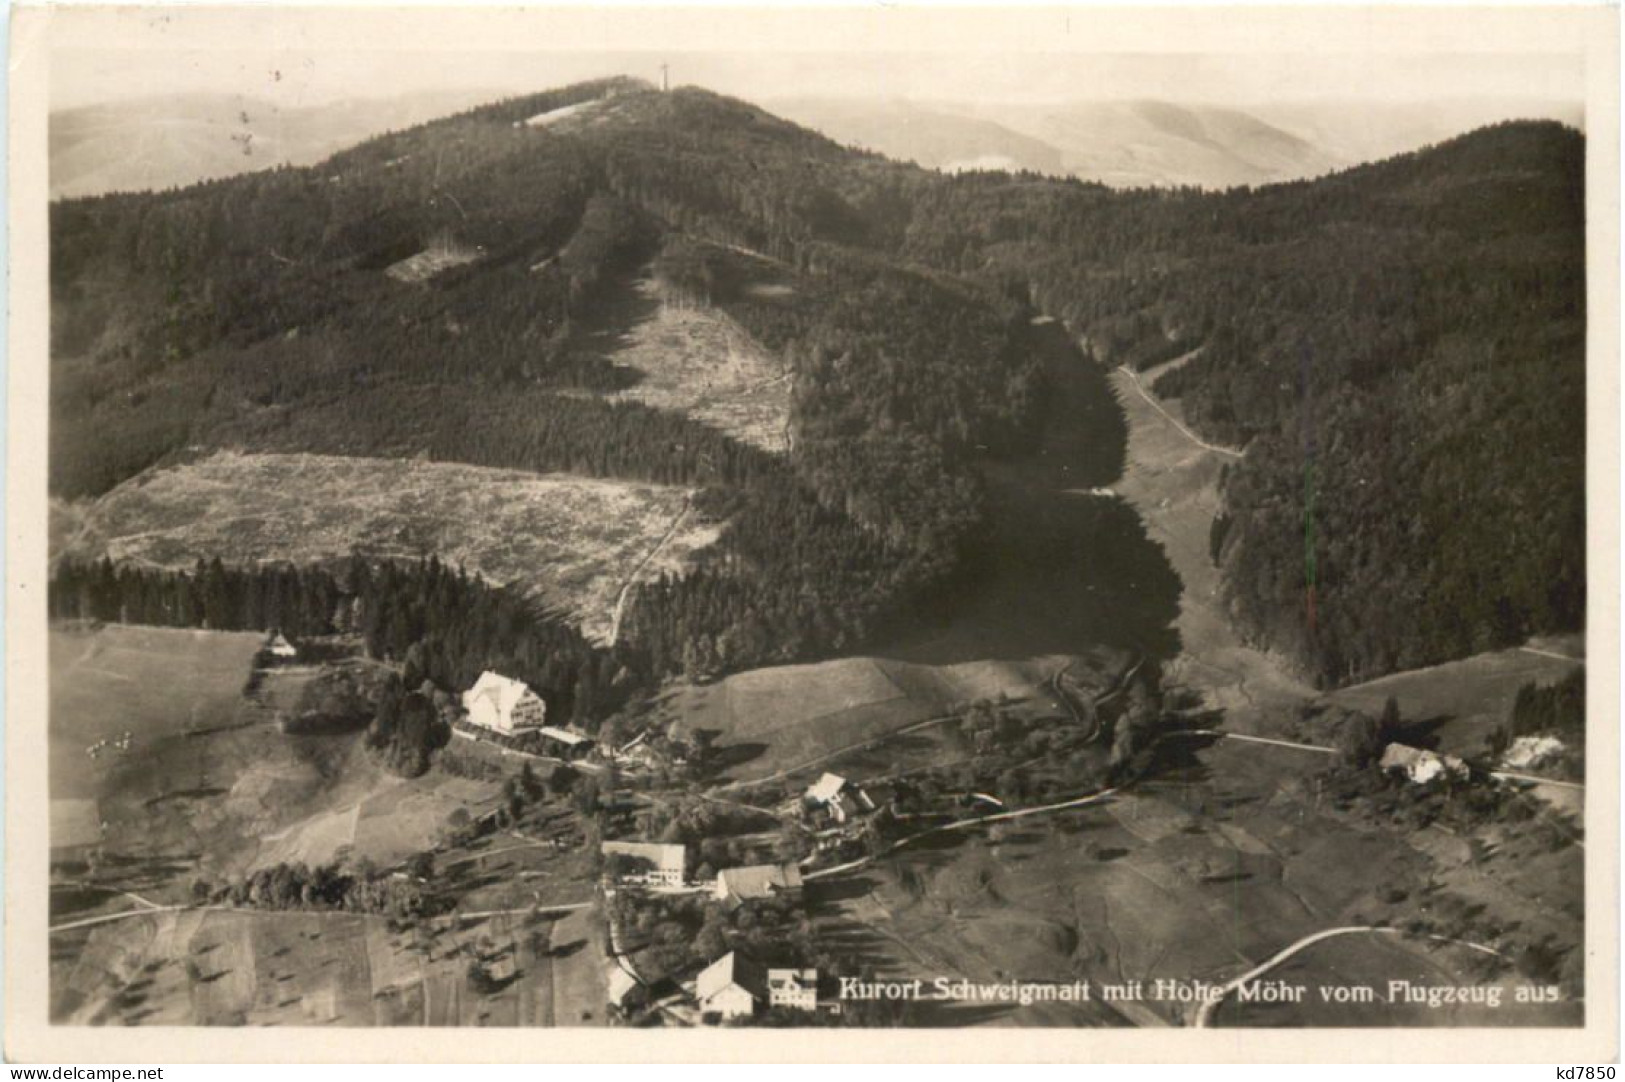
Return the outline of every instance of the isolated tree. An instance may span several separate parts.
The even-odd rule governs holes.
[[[1349,767],[1360,769],[1370,766],[1380,758],[1386,745],[1381,726],[1367,714],[1350,713],[1343,720],[1337,731],[1336,743],[1340,762]]]
[[[1401,726],[1401,715],[1397,699],[1393,696],[1388,696],[1385,701],[1379,721],[1379,734],[1385,740],[1392,740],[1398,736]]]

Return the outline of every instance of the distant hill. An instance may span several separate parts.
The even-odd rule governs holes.
[[[1101,182],[1113,187],[1176,186],[1227,187],[1318,175],[1357,160],[1340,157],[1311,142],[1237,110],[1154,101],[1077,103],[1053,105],[966,103],[861,102],[842,99],[796,99],[772,102],[777,112],[843,142],[948,172],[976,169],[1028,170]]]
[[[1477,127],[1506,119],[1555,119],[1579,128],[1582,118],[1579,107],[1541,101],[1473,100],[1388,104],[1361,102],[1281,102],[1234,108],[1153,100],[1043,104],[960,102],[867,101],[831,98],[786,98],[769,103],[776,112],[842,142],[946,172],[979,169],[1025,170],[1095,181],[1115,188],[1187,186],[1218,188],[1302,179],[1433,145]]]
[[[882,102],[819,98],[773,100],[771,104],[776,113],[824,134],[838,142],[882,153],[889,157],[948,172],[976,169],[1026,170],[1056,175],[1066,172],[1062,150],[1041,139],[1019,133],[995,121],[953,112],[952,107],[934,108],[899,99]]]
[[[1535,99],[1472,98],[1400,103],[1377,103],[1361,101],[1333,101],[1264,103],[1250,108],[1253,115],[1314,144],[1330,155],[1351,162],[1375,161],[1444,142],[1466,132],[1506,120],[1555,120],[1577,129],[1584,129],[1583,105]]]
[[[52,199],[97,195],[118,191],[160,190],[282,165],[307,166],[370,136],[409,127],[497,96],[482,91],[439,91],[382,99],[355,99],[296,109],[281,108],[265,100],[236,95],[182,95],[124,101],[52,112],[49,121],[49,191]]]

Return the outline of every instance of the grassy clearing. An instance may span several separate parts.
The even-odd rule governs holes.
[[[1387,698],[1394,697],[1403,716],[1416,731],[1414,742],[1427,741],[1455,755],[1482,755],[1486,738],[1509,719],[1517,690],[1526,683],[1553,684],[1584,663],[1580,660],[1566,660],[1516,649],[1484,654],[1420,670],[1401,673],[1333,692],[1325,697],[1337,705],[1379,716]]]
[[[1243,644],[1219,602],[1219,574],[1211,559],[1208,544],[1212,523],[1221,503],[1217,488],[1221,468],[1228,459],[1196,445],[1135,390],[1128,374],[1117,370],[1110,376],[1129,425],[1127,468],[1114,490],[1134,506],[1152,538],[1161,544],[1182,585],[1177,623],[1182,651],[1167,669],[1171,677],[1204,693],[1211,706],[1236,710],[1242,720],[1258,716],[1255,707],[1294,706],[1314,696],[1314,690],[1294,677],[1280,659]],[[1177,400],[1159,403],[1175,420],[1183,421]],[[1142,375],[1141,380],[1148,388],[1163,368]]]
[[[325,862],[347,854],[388,866],[437,841],[457,807],[476,815],[494,805],[500,784],[435,773],[407,781],[383,771],[360,747],[359,734],[286,735],[272,721],[273,711],[240,695],[261,635],[109,626],[90,631],[52,631],[51,773],[55,799],[95,799],[108,826],[101,843],[116,882],[162,900],[183,901],[192,875],[219,877],[283,861]],[[260,698],[276,702],[295,701],[308,673],[284,670],[267,676]],[[129,752],[105,751],[93,762],[83,750],[97,738],[129,729],[136,733]]]
[[[637,370],[643,378],[632,387],[613,396],[637,401],[653,408],[682,413],[745,442],[775,452],[785,451],[790,399],[788,372],[781,361],[769,354],[729,317],[714,308],[684,307],[662,303],[653,281],[642,279],[634,283],[623,314],[624,331],[600,333],[614,340],[608,356],[616,363]]]
[[[595,480],[430,462],[304,455],[218,453],[204,459],[145,474],[111,491],[83,513],[68,552],[174,568],[190,567],[201,556],[245,565],[268,561],[313,562],[343,557],[354,551],[381,558],[416,559],[433,555],[502,584],[516,584],[579,618],[589,636],[607,637],[614,600],[624,580],[663,537],[686,501],[683,489],[652,484]],[[650,575],[683,569],[694,552],[714,541],[717,527],[688,520],[644,571]]]

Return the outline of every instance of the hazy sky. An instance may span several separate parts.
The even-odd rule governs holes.
[[[1531,21],[1527,12],[1437,12],[1425,23],[1404,22],[1404,13],[1213,11],[1034,10],[1005,12],[871,8],[794,13],[783,11],[372,11],[160,9],[70,11],[55,19],[41,50],[49,59],[52,108],[175,93],[239,93],[288,107],[431,90],[530,91],[597,75],[627,73],[658,81],[661,62],[670,64],[673,83],[693,83],[758,101],[798,96],[904,97],[919,100],[1047,101],[1151,97],[1220,104],[1322,99],[1386,101],[1484,97],[1573,102],[1586,98],[1580,49],[1555,11]]]

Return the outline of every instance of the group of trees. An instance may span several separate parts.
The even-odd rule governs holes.
[[[279,910],[337,910],[387,916],[402,923],[433,915],[440,904],[411,879],[363,868],[355,869],[336,862],[311,867],[302,862],[282,863],[262,868],[217,887],[201,881],[194,885],[194,894],[200,899],[252,908]]]
[[[717,559],[682,577],[664,579],[641,589],[625,623],[634,641],[650,652],[655,668],[703,673],[850,649],[885,633],[893,616],[952,580],[985,510],[974,462],[984,457],[1019,453],[1031,446],[1040,394],[1039,362],[1022,347],[1026,309],[989,292],[822,243],[803,243],[812,270],[780,269],[794,299],[770,299],[728,286],[749,256],[681,237],[667,242],[656,272],[682,295],[708,298],[764,344],[781,352],[792,377],[791,449],[787,475],[775,479],[764,473],[741,493],[712,495],[701,508],[730,522]]]
[[[431,695],[419,690],[407,691],[399,680],[392,677],[384,687],[365,737],[366,747],[377,755],[390,770],[405,777],[417,777],[428,771],[432,754],[451,739],[450,725],[441,715]]]

